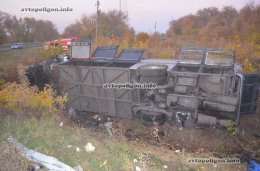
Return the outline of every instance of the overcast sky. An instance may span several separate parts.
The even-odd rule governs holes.
[[[124,11],[128,11],[129,18],[129,22],[130,26],[134,28],[137,32],[144,31],[150,33],[154,32],[155,28],[155,23],[156,21],[157,31],[161,32],[165,32],[169,26],[169,21],[173,19],[177,19],[184,15],[193,14],[200,9],[207,7],[216,7],[221,9],[225,6],[232,6],[238,9],[240,9],[251,0],[121,0],[121,9]],[[37,19],[45,19],[53,21],[57,28],[58,28],[59,32],[63,32],[64,28],[78,19],[79,20],[83,14],[88,14],[90,15],[96,12],[96,0],[1,0],[0,10],[4,11],[16,16],[21,17],[33,17]],[[71,12],[24,12],[21,11],[22,8],[41,8],[43,7],[52,8],[69,7],[74,10]],[[106,11],[114,9],[119,9],[119,4],[120,0],[100,0],[100,8],[102,11]],[[260,0],[253,0],[256,4],[260,4]]]

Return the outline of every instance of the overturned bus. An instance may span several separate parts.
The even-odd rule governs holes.
[[[182,49],[178,58],[169,59],[143,58],[144,50],[140,49],[127,49],[118,53],[118,46],[109,46],[97,47],[93,55],[90,53],[91,45],[89,42],[72,42],[71,47],[71,57],[69,61],[54,66],[56,83],[61,91],[68,93],[68,99],[67,106],[78,111],[87,111],[111,116],[127,118],[138,118],[146,125],[150,125],[155,121],[160,125],[168,121],[172,124],[179,127],[193,127],[197,124],[218,125],[225,125],[229,119],[238,124],[240,116],[246,114],[255,112],[257,107],[258,94],[260,82],[260,76],[256,74],[247,75],[243,73],[239,64],[235,63],[235,56],[233,52],[220,49],[198,48],[192,48]]]

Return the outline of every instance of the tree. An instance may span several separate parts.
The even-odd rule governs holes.
[[[63,33],[64,38],[65,37],[72,36],[80,36],[80,33],[82,29],[82,24],[78,21],[76,21],[76,22],[66,27]]]
[[[10,17],[10,14],[6,13],[2,11],[0,11],[0,44],[4,43],[6,41],[7,37],[4,24],[6,20]]]
[[[82,26],[80,32],[80,37],[84,39],[93,39],[95,37],[96,21],[96,17],[94,14],[93,16],[83,15],[83,16],[80,21]]]
[[[77,35],[84,39],[94,39],[96,34],[96,23],[98,20],[98,33],[101,37],[105,36],[105,37],[122,39],[129,33],[131,33],[129,26],[128,28],[127,20],[127,16],[126,14],[119,11],[113,10],[112,11],[104,12],[99,12],[98,16],[98,18],[96,14],[90,15],[83,15],[81,19],[75,23],[70,25],[66,27],[64,32],[63,35]]]
[[[15,16],[10,16],[5,20],[4,25],[5,30],[8,35],[11,42],[26,42],[41,41],[48,40],[59,37],[59,34],[55,26],[51,21],[45,20],[37,20],[33,18],[27,18],[29,17],[23,18],[18,18]]]
[[[126,31],[129,31],[129,26],[128,28],[127,22],[128,16],[124,13],[120,11],[114,10],[110,11],[106,12],[108,13],[101,12],[99,18],[99,26],[100,26],[99,30],[101,34],[109,37],[115,36],[113,37],[123,38],[124,35]]]
[[[35,41],[41,41],[53,39],[59,37],[59,34],[56,28],[55,29],[55,25],[50,21],[46,20],[37,20],[35,28]]]
[[[148,34],[144,32],[141,32],[136,35],[136,40],[139,42],[145,43],[149,38],[149,35]]]

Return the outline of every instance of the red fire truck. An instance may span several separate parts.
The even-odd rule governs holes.
[[[45,49],[51,48],[55,48],[56,47],[60,44],[66,52],[70,47],[71,45],[71,41],[78,40],[79,40],[79,38],[75,36],[72,37],[62,38],[48,41],[45,46]]]

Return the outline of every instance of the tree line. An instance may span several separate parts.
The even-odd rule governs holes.
[[[128,17],[125,13],[115,10],[104,12],[100,11],[96,14],[85,14],[79,19],[65,28],[63,33],[60,36],[55,26],[51,21],[37,20],[33,18],[18,18],[10,15],[4,12],[0,12],[0,43],[8,41],[38,41],[49,40],[58,37],[77,36],[84,40],[90,40],[94,42],[94,46],[119,44],[121,49],[130,47],[145,48],[148,52],[148,56],[163,58],[171,58],[178,55],[179,48],[195,46],[202,47],[223,48],[236,51],[237,61],[247,64],[245,68],[250,72],[260,69],[260,5],[252,2],[247,4],[242,9],[238,10],[231,6],[227,6],[220,9],[213,7],[201,9],[194,14],[190,14],[169,22],[169,27],[165,33],[154,32],[149,34],[145,32],[141,32],[136,34],[134,28],[130,27],[128,23]],[[98,37],[96,37],[96,23],[97,25],[97,33]]]
[[[46,20],[37,20],[34,18],[24,17],[26,18],[18,18],[7,13],[2,11],[0,11],[0,44],[4,43],[19,42],[29,42],[44,41],[59,37],[59,34],[53,23],[53,22]]]

